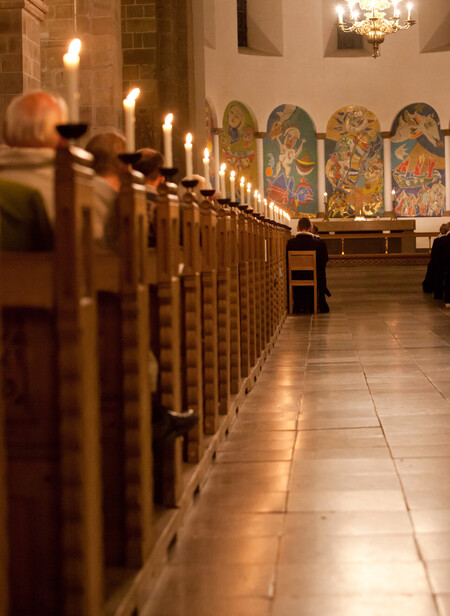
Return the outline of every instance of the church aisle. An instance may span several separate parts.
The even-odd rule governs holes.
[[[450,336],[450,311],[421,292],[424,267],[366,267],[329,269],[330,315],[289,317],[253,391],[248,396],[229,435],[218,454],[214,468],[185,521],[144,616],[450,616]]]

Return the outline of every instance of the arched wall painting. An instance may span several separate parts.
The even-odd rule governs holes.
[[[266,136],[264,138],[264,188],[267,198],[288,211],[289,215],[293,218],[308,215],[316,215],[318,210],[318,193],[317,144],[315,128],[311,119],[305,111],[294,105],[284,104],[273,110],[268,119]]]
[[[328,122],[325,147],[326,165],[326,188],[328,195],[328,209],[330,217],[370,217],[379,216],[384,213],[383,187],[384,181],[383,144],[378,118],[369,110],[359,106],[348,106],[337,111]]]
[[[214,157],[213,134],[213,130],[216,123],[215,119],[216,117],[214,112],[208,100],[206,100],[206,108],[205,106],[206,114],[206,146],[209,151],[210,163],[209,167],[210,171],[210,180],[212,187],[215,187],[215,166],[214,162],[215,156]]]
[[[416,217],[435,216],[443,216],[446,207],[445,186],[445,144],[441,129],[438,115],[432,107],[423,103],[416,103],[403,108],[394,120],[391,132],[391,150],[392,184],[396,194],[396,213],[400,216],[412,216]]]
[[[223,122],[223,128],[221,136],[221,149],[223,158],[220,162],[225,162],[227,165],[227,178],[231,170],[235,170],[237,178],[237,184],[240,180],[240,177],[244,176],[247,182],[251,182],[255,188],[257,184],[256,134],[255,122],[251,113],[243,103],[232,101],[227,106],[224,113]]]

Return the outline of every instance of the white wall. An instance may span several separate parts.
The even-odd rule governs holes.
[[[317,132],[325,132],[328,120],[338,108],[352,104],[362,105],[373,111],[379,118],[382,131],[389,131],[394,118],[400,109],[413,102],[423,101],[433,106],[440,116],[442,127],[448,127],[450,119],[450,52],[419,53],[420,23],[409,30],[389,35],[381,46],[381,57],[324,57],[324,51],[332,34],[335,0],[283,0],[283,55],[274,57],[258,54],[240,54],[237,47],[236,0],[215,0],[215,15],[216,49],[206,48],[206,94],[215,106],[219,122],[229,101],[235,99],[243,102],[253,111],[258,121],[258,130],[265,131],[268,115],[280,103],[294,103],[307,111],[315,122]],[[260,0],[261,5],[274,4],[273,0]],[[413,10],[413,17],[419,18],[418,10]]]

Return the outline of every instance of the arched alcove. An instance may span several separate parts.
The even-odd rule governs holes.
[[[403,108],[397,115],[392,125],[391,150],[392,185],[396,195],[396,213],[400,216],[427,217],[444,215],[446,207],[445,172],[445,145],[438,114],[431,106],[425,103],[413,103]]]
[[[220,141],[223,160],[227,165],[228,171],[235,170],[237,175],[244,175],[247,181],[251,182],[255,187],[257,184],[257,167],[256,134],[257,128],[255,119],[252,112],[242,103],[237,101],[231,101],[226,107],[223,118],[223,128]]]
[[[305,111],[294,105],[284,104],[275,108],[268,117],[266,136],[264,138],[264,187],[267,198],[288,211],[292,219],[304,215],[316,215],[318,210],[318,196],[317,143],[315,127],[313,121]]]
[[[350,106],[339,109],[330,119],[327,126],[325,149],[326,163],[326,185],[329,201],[329,215],[336,218],[357,216],[370,217],[381,216],[384,212],[383,188],[384,184],[384,167],[383,144],[379,122],[373,112],[361,106]]]

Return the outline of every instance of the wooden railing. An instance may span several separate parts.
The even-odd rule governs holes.
[[[226,434],[247,391],[251,389],[275,341],[286,314],[285,244],[290,234],[288,228],[254,216],[252,212],[205,199],[199,204],[190,189],[179,202],[176,184],[162,183],[156,207],[157,246],[147,249],[146,195],[138,174],[124,173],[118,204],[119,244],[118,252],[95,251],[92,238],[93,175],[89,155],[76,148],[63,148],[57,152],[55,167],[56,219],[54,252],[0,254],[3,362],[3,389],[0,416],[0,615],[68,616],[129,615],[139,612],[152,587],[152,581],[196,490],[202,486],[218,446]],[[185,437],[173,437],[152,447],[152,413],[149,379],[149,349],[159,361],[158,403],[179,412],[191,407],[200,420]]]
[[[428,249],[430,252],[433,239],[438,235],[438,232],[415,232],[405,231],[403,232],[391,232],[387,233],[381,232],[357,233],[340,233],[323,235],[322,238],[329,241],[334,240],[339,241],[341,246],[341,255],[346,255],[345,246],[345,240],[355,240],[368,239],[372,240],[376,239],[380,239],[384,241],[384,254],[395,254],[397,255],[402,254],[402,250],[395,253],[390,252],[390,240],[399,240],[423,238],[428,238]],[[408,251],[409,254],[415,251]]]

